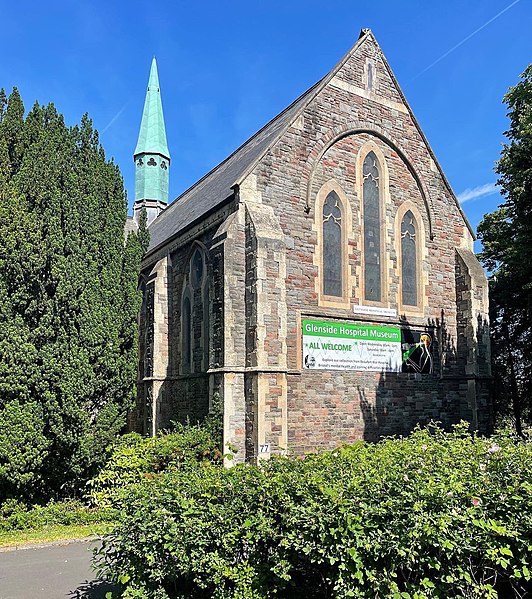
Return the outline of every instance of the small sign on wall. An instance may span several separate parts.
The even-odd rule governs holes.
[[[385,308],[377,306],[353,305],[353,310],[355,313],[362,314],[377,316],[393,317],[397,317],[397,310],[390,308]]]
[[[267,454],[271,453],[271,448],[270,444],[260,444],[259,447],[259,454]]]

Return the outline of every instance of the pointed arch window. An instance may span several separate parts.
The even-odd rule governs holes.
[[[365,157],[363,165],[363,192],[364,258],[364,290],[366,300],[381,302],[382,297],[381,250],[381,211],[380,204],[381,184],[380,167],[377,157],[371,150]]]
[[[207,264],[206,253],[200,245],[196,244],[188,264],[188,268],[185,274],[182,304],[182,369],[183,373],[204,372],[209,368],[209,354],[210,320],[209,316],[210,302],[209,288],[207,274]]]
[[[327,196],[323,205],[322,218],[322,228],[323,250],[322,257],[323,291],[324,295],[336,297],[343,297],[343,288],[344,284],[342,278],[343,266],[342,262],[343,258],[342,219],[342,204],[340,199],[335,191],[331,191]]]
[[[183,371],[187,373],[191,371],[192,336],[192,314],[190,298],[186,295],[183,300],[182,309],[182,363]]]
[[[417,245],[418,241],[417,237],[418,227],[415,217],[410,209],[404,215],[401,222],[401,259],[402,305],[418,306],[418,284]]]

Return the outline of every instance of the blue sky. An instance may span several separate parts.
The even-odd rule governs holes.
[[[495,209],[502,199],[494,189],[496,177],[492,167],[498,158],[508,123],[502,97],[532,60],[532,9],[531,0],[487,0],[480,2],[385,1],[376,2],[295,0],[216,1],[190,2],[175,1],[51,0],[44,2],[9,3],[2,1],[2,55],[0,59],[0,85],[9,92],[14,85],[19,87],[27,109],[37,100],[42,103],[54,102],[69,124],[78,123],[83,113],[88,112],[97,128],[108,157],[113,157],[121,168],[130,199],[134,198],[134,167],[132,157],[137,138],[151,58],[157,56],[169,146],[172,157],[169,198],[175,198],[313,84],[327,73],[355,42],[362,27],[371,27],[456,194],[463,199],[463,208],[475,228],[484,213]]]

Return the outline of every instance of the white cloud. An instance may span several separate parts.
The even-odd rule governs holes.
[[[462,192],[457,196],[458,201],[462,204],[468,201],[474,200],[480,197],[491,195],[498,192],[498,186],[494,183],[490,183],[472,188],[468,188]]]

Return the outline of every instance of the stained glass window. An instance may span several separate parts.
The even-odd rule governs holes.
[[[323,206],[323,260],[322,264],[323,272],[323,294],[331,296],[342,297],[343,293],[342,274],[342,213],[341,202],[337,194],[332,190],[328,195]]]
[[[191,303],[189,297],[187,296],[183,299],[182,320],[182,357],[183,371],[190,372],[191,364],[191,338],[192,334],[191,309]]]
[[[198,289],[202,283],[203,273],[203,258],[201,253],[197,248],[194,253],[191,261],[190,270],[190,277],[192,285],[194,289]]]
[[[416,239],[416,231],[417,227],[415,217],[410,210],[404,214],[401,224],[401,240],[402,294],[402,304],[405,305],[417,306],[418,302],[417,283],[417,262]]]
[[[207,278],[207,265],[206,254],[200,247],[196,246],[189,261],[188,270],[184,277],[185,286],[182,305],[182,371],[186,373],[205,372],[209,366],[209,336],[210,332],[209,315],[210,302],[209,297],[209,286]]]
[[[365,300],[381,301],[381,268],[380,219],[380,172],[377,158],[374,152],[369,152],[363,163],[363,198],[364,220],[364,276]]]

